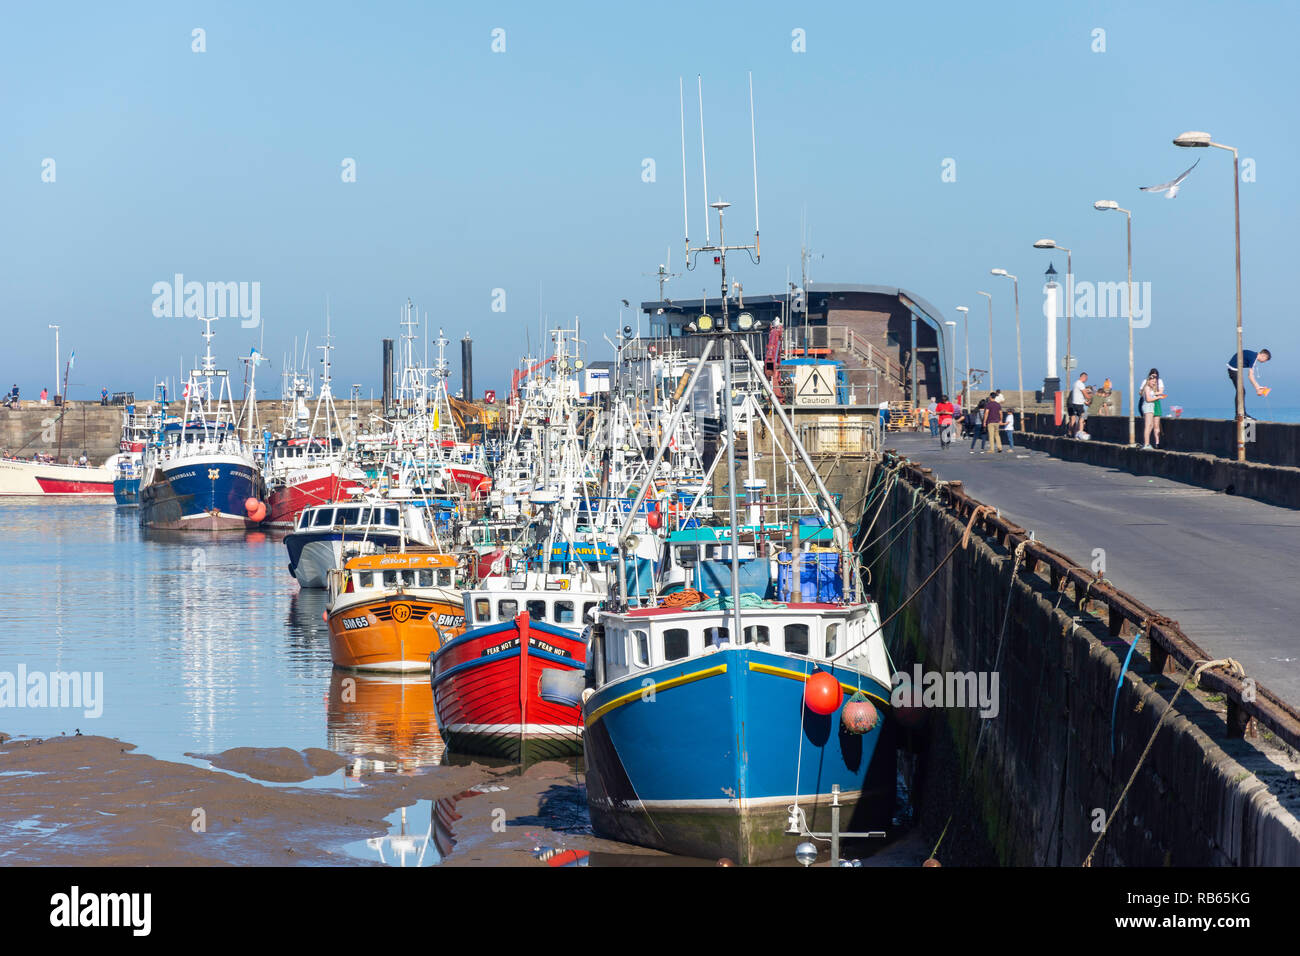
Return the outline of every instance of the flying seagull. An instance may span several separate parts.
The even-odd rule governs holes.
[[[1199,163],[1199,159],[1189,168],[1172,181],[1164,184],[1139,188],[1143,191],[1152,192],[1165,192],[1167,198],[1175,198],[1183,181]]]

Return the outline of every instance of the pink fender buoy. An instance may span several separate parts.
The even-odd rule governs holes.
[[[879,713],[869,699],[855,694],[853,699],[846,703],[841,714],[842,726],[847,733],[855,735],[865,734],[874,729],[879,719]]]

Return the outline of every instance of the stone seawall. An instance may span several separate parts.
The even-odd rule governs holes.
[[[66,410],[62,424],[62,450],[59,457],[78,456],[84,451],[92,464],[98,464],[117,451],[122,429],[123,408],[119,405],[103,406],[97,403],[71,402],[61,407],[24,401],[20,409],[0,409],[0,453],[18,457],[29,457],[36,452],[52,455],[59,451],[58,417]],[[285,406],[280,400],[259,400],[258,419],[262,425],[276,431],[282,430],[281,416],[285,414]],[[357,403],[358,420],[364,429],[371,413],[379,410],[379,401],[363,400]],[[347,433],[351,403],[344,399],[336,399],[336,406]],[[169,403],[168,415],[180,416],[185,411],[183,402]],[[139,402],[136,408],[143,411],[147,403]],[[314,411],[314,403],[309,403],[309,411]]]
[[[998,674],[998,716],[983,721],[975,708],[921,709],[920,725],[905,735],[920,756],[914,795],[922,831],[932,847],[947,825],[938,856],[943,863],[1081,866],[1184,674],[1152,672],[1147,641],[1140,639],[1115,706],[1121,662],[1133,637],[1111,638],[1105,624],[1023,567],[1012,583],[1013,556],[992,539],[982,540],[978,521],[968,546],[956,551],[885,632],[896,669],[909,673],[917,661],[927,671]],[[1294,754],[1260,740],[1224,738],[1223,703],[1187,689],[1163,725],[1093,863],[1098,866],[1300,865],[1300,779]],[[889,614],[940,565],[966,528],[947,508],[900,479],[886,495],[875,533],[900,524],[866,549],[882,614]]]

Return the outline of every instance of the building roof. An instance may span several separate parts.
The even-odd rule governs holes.
[[[907,307],[939,329],[943,321],[943,313],[923,298],[905,289],[890,285],[809,282],[806,294],[823,296],[850,293],[867,293],[897,298]],[[640,307],[642,311],[653,315],[660,309],[676,312],[703,311],[721,307],[721,299],[714,297],[706,299],[671,299],[643,302]],[[745,307],[776,306],[787,302],[787,293],[762,295],[744,295]]]

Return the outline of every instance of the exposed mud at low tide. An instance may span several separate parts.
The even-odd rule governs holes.
[[[427,802],[436,809],[419,827],[433,828],[444,847],[443,865],[547,865],[536,857],[538,848],[567,848],[636,857],[671,859],[659,854],[595,839],[586,827],[581,775],[566,763],[545,763],[526,769],[446,765],[416,773],[384,773],[361,767],[356,775],[338,775],[338,787],[310,789],[283,785],[333,773],[344,767],[345,759],[326,750],[240,748],[205,757],[213,766],[281,784],[269,786],[223,772],[136,754],[133,745],[98,736],[0,739],[0,865],[383,865],[344,851],[345,846],[389,833],[393,811]]]

